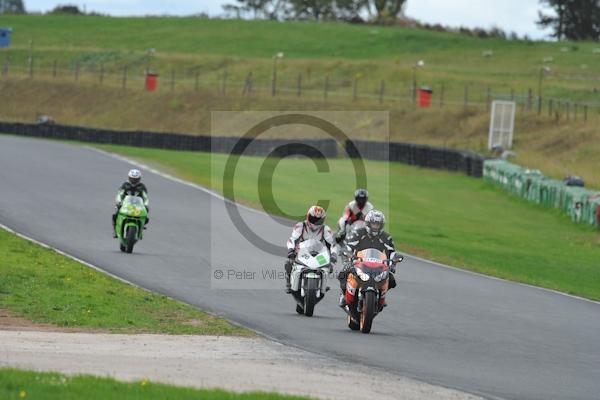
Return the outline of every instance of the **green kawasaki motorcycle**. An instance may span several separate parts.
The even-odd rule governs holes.
[[[147,211],[142,198],[137,196],[131,196],[127,195],[124,199],[118,213],[115,228],[121,252],[132,253],[135,243],[143,238],[143,230],[147,217]]]

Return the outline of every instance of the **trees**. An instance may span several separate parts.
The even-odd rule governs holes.
[[[21,14],[25,13],[25,8],[23,0],[0,0],[0,14]]]
[[[600,40],[600,0],[540,0],[540,4],[553,10],[553,14],[548,14],[540,11],[537,23],[540,27],[547,28],[551,28],[554,32],[550,35],[560,40],[566,39],[571,40]]]
[[[255,18],[280,19],[343,20],[359,19],[361,15],[368,14],[373,19],[379,21],[396,18],[401,12],[407,0],[236,0],[235,4],[228,4],[223,7],[226,12],[233,13],[238,17],[249,15]]]

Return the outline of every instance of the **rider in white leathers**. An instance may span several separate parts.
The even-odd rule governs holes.
[[[303,241],[316,238],[324,244],[330,251],[331,263],[336,263],[337,259],[337,255],[335,243],[335,237],[332,230],[328,226],[324,224],[326,216],[325,210],[319,206],[312,206],[308,211],[305,220],[297,223],[293,228],[291,236],[287,241],[288,259],[285,264],[286,292],[291,294],[291,289],[290,278],[293,264],[296,257],[299,244]]]
[[[346,206],[343,214],[338,223],[339,230],[336,235],[337,242],[340,243],[345,238],[346,232],[346,227],[359,220],[363,220],[368,213],[373,210],[373,205],[368,200],[368,193],[366,189],[357,189],[355,192],[355,199]]]

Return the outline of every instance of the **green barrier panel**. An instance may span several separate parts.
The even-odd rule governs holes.
[[[501,187],[505,190],[529,201],[543,206],[560,209],[568,215],[575,222],[585,223],[600,228],[600,192],[578,187],[567,186],[564,182],[546,177],[538,170],[529,170],[504,160],[484,160],[483,176],[484,180]]]

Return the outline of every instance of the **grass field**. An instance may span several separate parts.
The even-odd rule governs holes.
[[[600,258],[600,237],[592,228],[571,223],[569,219],[557,211],[541,208],[511,196],[483,181],[452,173],[423,169],[397,164],[367,162],[368,181],[371,198],[377,207],[386,211],[390,228],[399,249],[438,261],[491,275],[553,289],[594,299],[600,299],[600,270],[597,263]],[[284,159],[276,167],[273,182],[273,192],[278,206],[289,215],[302,215],[310,204],[322,198],[331,198],[328,223],[334,226],[346,202],[350,200],[355,183],[348,159],[330,161],[331,173],[318,173],[310,161],[295,159]],[[184,178],[218,190],[222,190],[225,155],[157,150],[115,146],[100,146],[105,149],[133,157],[158,166]],[[241,157],[234,183],[237,200],[271,211],[275,210],[272,204],[259,205],[256,181],[263,159],[255,157]],[[298,191],[298,187],[316,189]]]
[[[169,299],[123,283],[91,269],[53,251],[32,243],[0,228],[0,309],[8,310],[13,316],[22,317],[37,323],[48,323],[61,327],[98,329],[118,333],[150,333],[228,335],[253,335],[250,331],[232,325],[228,322]]]
[[[181,400],[193,399],[214,400],[299,400],[308,398],[264,393],[244,393],[240,394],[218,390],[203,390],[179,387],[155,383],[145,380],[128,383],[121,382],[108,378],[102,378],[83,375],[71,376],[55,373],[36,372],[13,369],[0,369],[0,399],[68,400],[77,400],[81,399],[96,400],[117,399],[138,400],[156,400],[160,399]]]
[[[510,93],[512,89],[523,96],[529,87],[537,91],[539,71],[544,61],[554,69],[545,79],[545,95],[580,100],[598,101],[600,95],[592,90],[599,86],[597,76],[600,72],[600,46],[593,43],[563,43],[512,41],[473,38],[453,33],[442,33],[404,28],[331,23],[219,20],[192,18],[128,18],[49,16],[2,16],[2,25],[14,28],[14,46],[4,53],[9,56],[12,67],[27,69],[30,50],[33,49],[34,66],[40,70],[50,68],[56,60],[60,67],[72,71],[79,64],[81,74],[98,72],[101,63],[107,72],[120,70],[126,65],[139,74],[147,67],[157,70],[166,81],[174,68],[179,79],[198,71],[202,79],[221,79],[226,65],[229,79],[240,83],[251,69],[257,84],[270,84],[274,54],[282,51],[286,57],[277,64],[280,84],[294,86],[298,74],[302,72],[306,88],[322,89],[324,78],[329,75],[329,86],[350,89],[354,77],[360,80],[359,90],[364,94],[377,91],[381,80],[386,80],[389,94],[406,95],[412,83],[412,67],[417,60],[424,59],[427,66],[418,72],[418,82],[438,88],[444,83],[447,97],[462,101],[464,84],[471,85],[472,98],[481,98],[486,87],[491,86],[494,92]],[[148,49],[156,49],[155,56],[148,56]],[[492,57],[484,57],[483,52],[493,51]]]

